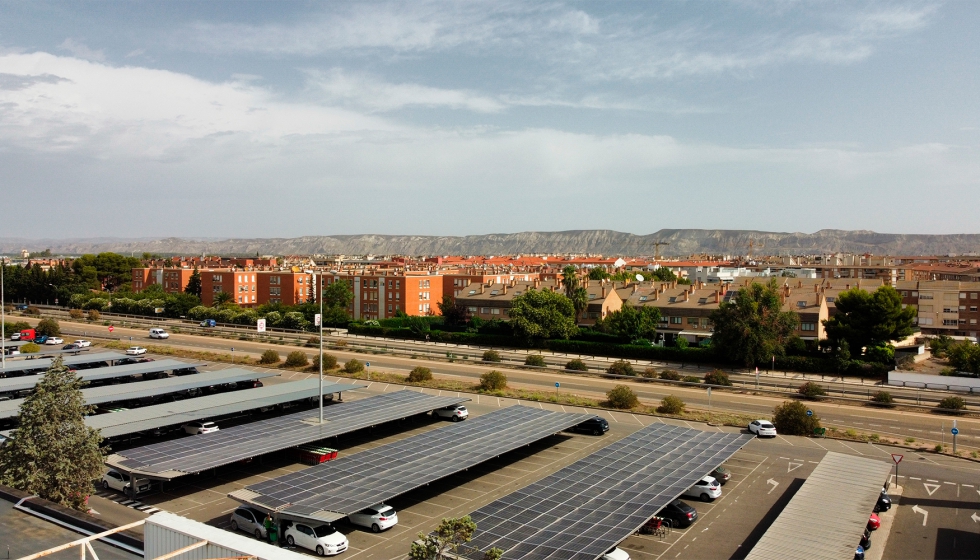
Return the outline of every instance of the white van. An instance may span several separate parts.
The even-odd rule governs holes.
[[[149,337],[153,339],[165,339],[169,338],[169,334],[164,329],[160,328],[152,328],[149,332]]]

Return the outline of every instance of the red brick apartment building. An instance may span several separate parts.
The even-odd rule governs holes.
[[[191,269],[177,268],[134,268],[132,271],[132,291],[138,292],[152,285],[160,285],[166,293],[179,293],[184,291],[193,272]]]
[[[438,303],[442,300],[444,280],[442,276],[422,271],[414,272],[376,271],[353,271],[342,273],[323,273],[323,287],[339,281],[347,282],[351,285],[354,297],[349,312],[354,319],[381,319],[394,317],[399,312],[416,316],[439,315]]]

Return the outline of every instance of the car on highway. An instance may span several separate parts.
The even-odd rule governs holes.
[[[730,480],[732,475],[731,471],[723,466],[719,466],[710,473],[708,474],[713,477],[723,486]]]
[[[64,344],[64,339],[59,337],[53,336],[49,338],[45,341],[46,346],[47,345],[55,345]]]
[[[884,512],[890,510],[892,503],[891,499],[887,492],[885,488],[883,488],[880,494],[877,502],[874,508],[874,513]]]
[[[79,346],[80,348],[91,347],[92,345],[91,341],[81,339],[73,341],[75,342],[73,343]]]
[[[137,346],[132,346],[126,350],[125,354],[131,356],[136,356],[145,355],[147,351],[146,348],[141,347]]]
[[[192,421],[182,426],[182,427],[186,433],[194,435],[211,433],[219,431],[219,427],[214,422],[208,421]]]
[[[201,327],[208,327],[208,328],[217,326],[216,325],[216,321],[213,319],[206,319],[202,321],[201,321],[199,325]]]
[[[320,556],[340,554],[348,549],[348,538],[331,525],[326,524],[315,527],[301,523],[295,523],[287,528],[284,535],[286,542],[289,546],[298,546],[314,551]]]
[[[867,529],[872,531],[876,530],[880,528],[880,519],[877,514],[873,513],[870,516],[868,524]]]
[[[432,416],[439,418],[448,418],[455,422],[458,421],[465,420],[468,416],[468,411],[464,405],[452,405],[437,409],[432,412]]]
[[[382,503],[371,506],[348,516],[349,521],[353,524],[361,527],[370,528],[373,532],[378,533],[396,525],[398,521],[397,513],[393,507]]]
[[[169,334],[164,329],[160,328],[151,328],[149,331],[149,337],[152,339],[165,339],[169,338]]]
[[[684,492],[682,495],[686,497],[698,498],[704,502],[708,502],[718,498],[722,495],[721,486],[716,479],[710,476],[705,476]]]
[[[760,437],[776,437],[777,434],[775,426],[769,421],[760,419],[761,420],[755,420],[749,423],[748,427],[748,431]]]
[[[598,436],[603,434],[609,430],[609,423],[605,419],[598,416],[594,416],[571,428],[576,432],[590,434]]]
[[[267,532],[264,526],[264,515],[258,511],[245,507],[239,507],[233,511],[230,517],[230,527],[232,531],[242,531],[254,535],[256,539],[263,540],[267,538]]]
[[[661,510],[658,515],[670,521],[672,527],[688,527],[696,520],[698,515],[696,509],[683,501],[676,499]]]
[[[603,555],[602,560],[631,560],[629,554],[625,551],[617,547],[613,547]]]

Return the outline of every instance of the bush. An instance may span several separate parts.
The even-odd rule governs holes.
[[[692,375],[688,375],[684,376],[681,380],[684,382],[691,383],[701,383],[702,379],[696,376]]]
[[[84,314],[82,310],[80,309],[72,309],[70,310],[69,311],[69,315],[71,319],[78,320],[83,318]]]
[[[24,354],[29,353],[35,353],[40,351],[41,347],[37,344],[31,342],[21,346],[19,351]]]
[[[949,411],[959,411],[965,409],[966,403],[961,397],[955,396],[951,396],[945,398],[940,401],[938,408]]]
[[[338,361],[336,357],[330,354],[323,354],[323,366],[324,370],[329,370],[334,369],[337,365]],[[320,358],[319,353],[312,358],[311,364],[313,368],[319,370],[320,364]]]
[[[501,362],[501,358],[498,352],[494,350],[488,350],[483,353],[482,361],[487,362]]]
[[[659,377],[661,379],[675,381],[680,381],[681,377],[679,373],[673,370],[666,369],[661,372]]]
[[[480,388],[485,391],[497,391],[505,389],[507,386],[507,377],[501,372],[496,370],[492,370],[480,376]]]
[[[637,396],[633,390],[629,387],[624,385],[617,385],[607,393],[607,400],[610,407],[621,409],[631,409],[639,405],[639,401]]]
[[[263,365],[274,364],[278,364],[280,361],[280,356],[278,352],[274,350],[270,349],[263,352],[259,360],[259,364],[265,364]]]
[[[894,348],[890,346],[878,346],[866,349],[865,357],[867,361],[883,364],[892,365],[894,364],[895,356]]]
[[[99,311],[95,309],[92,309],[88,311],[87,317],[89,321],[98,321],[101,319],[101,315]]]
[[[682,414],[686,405],[680,398],[672,395],[668,395],[661,401],[661,405],[657,408],[657,412],[664,414]]]
[[[875,404],[885,406],[893,406],[893,397],[889,392],[885,391],[878,391],[873,395],[871,400]]]
[[[798,388],[798,394],[805,398],[805,399],[816,400],[820,397],[826,396],[826,392],[822,386],[813,382],[806,382]]]
[[[413,368],[409,374],[407,380],[410,382],[420,382],[429,381],[433,379],[432,374],[430,369],[422,366],[418,366]]]
[[[656,379],[658,376],[658,372],[654,369],[656,368],[648,367],[641,372],[641,376],[645,378]]]
[[[573,359],[568,362],[565,366],[565,370],[580,371],[588,371],[588,367],[583,360],[579,359]]]
[[[287,356],[285,363],[286,367],[297,367],[306,366],[310,363],[307,356],[304,352],[297,350],[290,352]]]
[[[542,355],[537,355],[529,354],[526,358],[525,365],[530,366],[535,366],[542,367],[546,366],[545,360]]]
[[[352,359],[344,364],[343,371],[350,374],[356,373],[364,371],[365,368],[363,363],[356,359]]]
[[[729,378],[728,374],[719,369],[710,372],[704,376],[704,383],[707,384],[725,386],[731,386],[733,385]]]
[[[820,422],[817,415],[807,416],[807,406],[799,401],[787,401],[774,409],[773,422],[778,432],[784,435],[795,435],[808,436],[813,435],[815,429],[820,428]]]
[[[624,360],[618,360],[610,365],[607,370],[607,374],[625,376],[636,376],[636,372],[631,363]]]
[[[679,336],[675,341],[675,347],[679,349],[683,350],[688,348],[689,343],[687,339]]]
[[[38,316],[42,315],[40,309],[34,306],[29,306],[25,311],[24,309],[23,314],[28,315],[32,315]]]
[[[35,328],[37,335],[42,335],[51,337],[56,336],[60,336],[61,332],[59,323],[53,319],[42,319]]]

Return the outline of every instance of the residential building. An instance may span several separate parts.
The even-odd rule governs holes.
[[[401,271],[373,270],[371,271],[350,271],[343,273],[323,272],[321,284],[325,287],[335,282],[344,281],[351,285],[353,292],[353,301],[348,311],[354,319],[381,319],[394,317],[400,313],[416,316],[439,315],[438,303],[442,300],[444,281],[443,276],[423,271]]]
[[[945,334],[951,336],[976,338],[980,332],[980,310],[980,282],[934,281],[899,281],[896,287],[902,297],[903,305],[914,305],[918,309],[916,320],[923,335]]]

